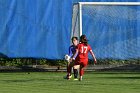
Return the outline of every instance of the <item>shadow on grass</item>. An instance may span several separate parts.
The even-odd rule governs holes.
[[[24,79],[26,80],[22,79],[12,80],[1,80],[7,83],[20,83],[33,82],[46,82],[50,81],[48,82],[53,81],[54,82],[59,81],[52,78],[47,78],[45,79]]]
[[[3,80],[4,82],[9,83],[13,83],[16,82],[14,83],[23,82],[29,82],[34,80]]]
[[[140,79],[140,77],[98,77],[98,78],[111,79]]]
[[[103,71],[101,72],[88,72],[88,74],[136,74],[134,75],[139,74],[140,74],[140,72],[135,71],[137,72],[133,71],[128,71],[130,72],[124,71]]]

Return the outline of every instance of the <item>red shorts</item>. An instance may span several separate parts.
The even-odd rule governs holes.
[[[86,67],[88,65],[88,61],[86,60],[83,61],[75,60],[75,65],[79,65],[83,67]]]

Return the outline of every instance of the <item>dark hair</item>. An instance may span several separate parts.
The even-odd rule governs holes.
[[[78,37],[72,37],[71,41],[72,40],[73,42],[74,39],[78,40]]]
[[[87,41],[86,35],[82,35],[80,38],[80,42],[85,44],[86,46],[88,43],[88,39]]]

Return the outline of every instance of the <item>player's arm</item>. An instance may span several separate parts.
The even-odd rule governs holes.
[[[78,49],[76,49],[76,51],[73,56],[72,55],[71,62],[73,59],[74,61],[77,56],[78,54]]]
[[[94,60],[94,64],[98,63],[97,62],[96,58],[92,50],[90,50],[90,54],[91,54]]]

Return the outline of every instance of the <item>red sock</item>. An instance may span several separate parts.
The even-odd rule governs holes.
[[[84,70],[82,69],[80,69],[80,76],[83,76],[84,72]]]
[[[68,65],[67,71],[70,76],[71,74],[71,68],[73,67],[69,66]]]

